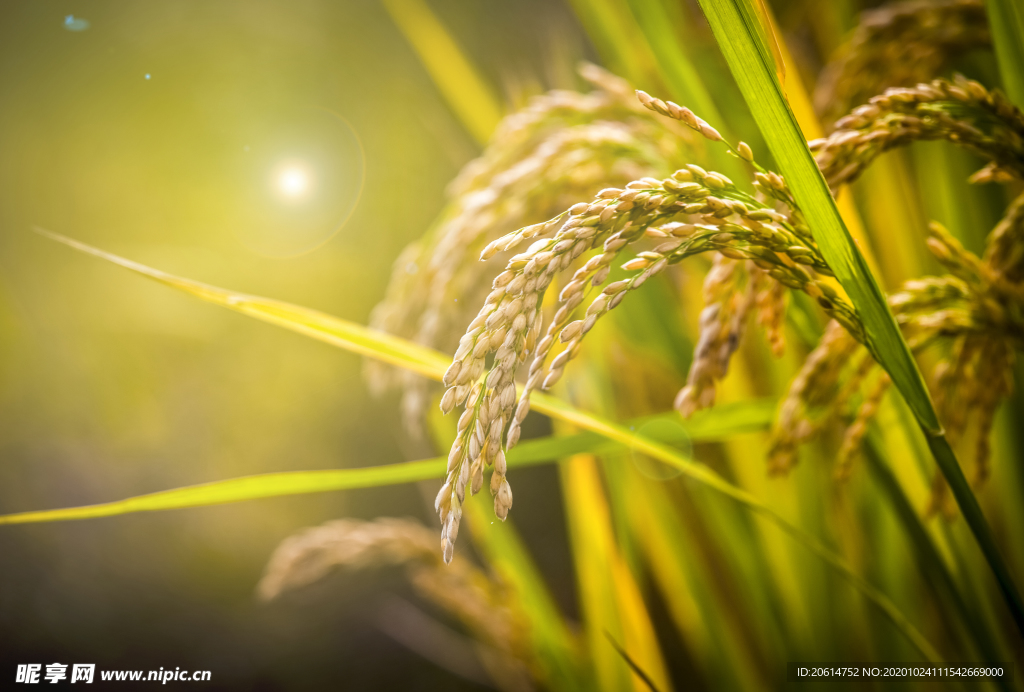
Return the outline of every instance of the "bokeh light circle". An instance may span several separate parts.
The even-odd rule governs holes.
[[[365,179],[365,156],[358,135],[344,118],[326,109],[303,108],[288,110],[266,117],[246,128],[245,145],[239,153],[242,200],[238,208],[235,225],[241,242],[255,253],[268,257],[285,258],[303,255],[324,245],[342,229],[357,206]]]

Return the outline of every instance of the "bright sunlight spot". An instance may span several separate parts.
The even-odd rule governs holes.
[[[291,167],[286,169],[279,175],[278,182],[278,187],[286,196],[294,198],[300,197],[306,193],[309,187],[309,180],[307,174],[302,169]]]

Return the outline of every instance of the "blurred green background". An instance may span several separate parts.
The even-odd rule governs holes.
[[[401,461],[424,455],[401,431],[396,397],[371,398],[354,356],[195,301],[70,251],[31,232],[36,225],[181,275],[302,304],[363,323],[383,293],[394,257],[426,228],[442,206],[444,185],[478,152],[380,2],[285,1],[55,2],[8,1],[0,5],[0,431],[0,512],[100,502],[166,488],[266,471],[361,466]],[[382,589],[363,590],[356,576],[313,588],[308,598],[261,605],[252,594],[268,555],[293,530],[340,516],[416,515],[433,527],[437,519],[414,485],[76,523],[4,528],[0,533],[0,674],[5,680],[17,663],[94,662],[101,668],[176,667],[212,670],[213,688],[319,689],[340,683],[385,689],[475,688],[396,644],[374,625]],[[494,85],[516,76],[542,80],[553,35],[572,47],[586,45],[571,13],[562,3],[440,1],[431,5]],[[534,530],[538,559],[563,577],[554,590],[571,614],[571,569],[553,484],[554,468],[517,471],[524,530]],[[297,160],[318,185],[299,201],[286,202],[273,184],[277,165]],[[67,15],[90,22],[83,32],[65,28]]]

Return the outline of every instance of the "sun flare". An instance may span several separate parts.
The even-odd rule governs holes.
[[[303,196],[308,192],[310,185],[309,177],[305,171],[296,167],[290,167],[283,170],[280,174],[277,181],[279,190],[286,196],[292,198],[297,198]]]

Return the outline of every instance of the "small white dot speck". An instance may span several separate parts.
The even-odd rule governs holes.
[[[152,79],[151,78],[151,75],[148,73],[145,74],[145,79],[148,80]]]

